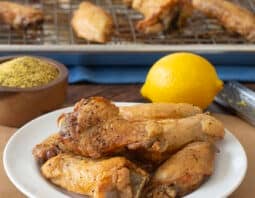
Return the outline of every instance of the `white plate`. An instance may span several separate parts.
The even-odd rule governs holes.
[[[14,134],[6,145],[3,157],[4,167],[9,178],[16,187],[28,197],[41,198],[49,197],[60,198],[65,198],[71,195],[63,191],[46,181],[41,175],[38,167],[32,155],[32,148],[37,144],[53,133],[58,131],[56,123],[57,118],[61,113],[70,112],[73,108],[66,108],[64,109],[58,110],[40,117],[30,122],[20,129]],[[220,151],[221,152],[217,154],[214,174],[198,189],[185,198],[216,198],[225,197],[231,194],[241,183],[245,175],[247,167],[247,160],[245,152],[238,140],[228,131],[226,131],[226,135],[224,140],[216,144]],[[119,105],[132,105],[135,103],[116,103]],[[85,196],[77,196],[81,198]]]

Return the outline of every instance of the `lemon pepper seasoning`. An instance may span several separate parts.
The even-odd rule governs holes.
[[[4,63],[0,64],[0,85],[2,86],[22,88],[27,88],[45,85],[52,81],[57,77],[59,73],[58,69],[49,63],[41,59],[27,56],[23,56],[25,57],[21,57],[13,59]]]

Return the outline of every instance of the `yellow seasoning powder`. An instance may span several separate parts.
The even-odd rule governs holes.
[[[54,80],[59,74],[59,73],[58,69],[49,63],[41,59],[27,56],[23,56],[25,57],[21,57],[13,59],[4,63],[0,64],[0,85],[2,86],[22,88],[27,88],[45,85]]]

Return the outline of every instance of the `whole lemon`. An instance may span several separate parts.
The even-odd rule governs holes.
[[[145,97],[149,99],[153,102],[160,102],[183,103],[188,103],[196,105],[204,109],[212,102],[215,96],[223,87],[223,82],[218,78],[217,74],[213,65],[204,58],[200,56],[190,53],[176,53],[169,55],[162,58],[153,65],[148,74],[144,85],[141,90],[141,94]]]

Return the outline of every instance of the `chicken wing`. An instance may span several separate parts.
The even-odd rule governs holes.
[[[191,15],[193,11],[192,7],[188,4],[186,3],[182,3],[181,0],[161,0],[157,1],[151,0],[133,0],[132,7],[136,10],[144,15],[144,19],[139,21],[136,26],[137,30],[146,34],[157,33],[164,31],[170,28],[171,27],[175,28],[179,28],[185,25],[186,21]]]
[[[36,160],[41,164],[48,160],[49,159],[61,153],[65,152],[65,149],[63,145],[61,145],[61,137],[59,133],[57,133],[50,136],[41,143],[36,145],[33,149],[33,152],[32,152]]]
[[[119,107],[119,115],[125,119],[131,121],[143,121],[153,119],[175,118],[179,118],[186,117],[202,113],[202,110],[198,107],[188,104],[178,104],[158,103],[153,104],[142,104],[131,106],[123,107]],[[45,140],[41,143],[35,146],[33,150],[33,154],[36,159],[41,163],[45,162],[50,158],[60,153],[65,152],[65,147],[61,142],[61,138],[59,133],[58,133],[51,136]],[[101,115],[106,115],[101,117],[101,118],[105,117],[105,121],[109,117],[118,115],[118,108],[109,102],[108,103],[102,102],[100,107],[98,104],[97,108],[101,111]],[[84,109],[80,110],[80,123],[89,123],[86,121],[82,121],[85,115],[89,115],[94,109]],[[76,109],[85,107],[81,102],[76,105]],[[113,110],[108,111],[104,111],[107,107],[103,105],[106,105]],[[72,116],[69,114],[68,118],[71,119]],[[93,121],[92,123],[88,125],[93,125]],[[69,123],[72,122],[70,119]],[[83,112],[83,117],[81,114]]]
[[[123,3],[129,7],[133,6],[132,5],[133,0],[122,0]]]
[[[157,33],[162,31],[168,28],[173,20],[176,16],[178,12],[178,0],[157,0],[159,1],[151,0],[133,0],[132,7],[132,8],[136,10],[144,15],[144,19],[138,22],[136,27],[138,31],[148,34],[153,33]]]
[[[83,1],[79,6],[78,10],[75,11],[73,17],[71,21],[71,24],[78,37],[83,38],[89,41],[99,42],[100,43],[104,43],[108,41],[113,28],[113,24],[112,17],[106,12],[101,8],[89,2]]]
[[[171,157],[159,167],[152,178],[150,186],[147,190],[146,197],[151,198],[171,198],[183,196],[199,187],[207,177],[208,177],[212,174],[214,169],[215,151],[214,146],[207,142],[196,142],[188,145],[184,148]]]
[[[133,0],[132,3],[132,8],[137,11],[141,13],[146,18],[156,14],[169,7],[173,4],[173,5],[177,3],[177,0],[156,0],[158,1],[152,0]]]
[[[114,198],[138,198],[140,195],[144,185],[149,180],[149,176],[146,172],[139,168],[131,162],[126,159],[122,157],[115,157],[107,159],[101,159],[96,161],[90,159],[72,155],[68,154],[60,154],[48,160],[41,168],[41,171],[44,177],[48,179],[53,183],[69,191],[85,195],[91,196],[95,198],[105,198],[109,197]]]
[[[190,104],[182,103],[175,104],[173,103],[150,103],[148,104],[140,104],[132,106],[120,107],[119,108],[120,114],[124,119],[132,121],[146,120],[153,119],[158,119],[177,118],[182,118],[191,116],[202,113],[202,110],[198,107]]]
[[[253,41],[255,41],[255,15],[251,12],[246,9],[239,6],[231,2],[224,0],[183,0],[187,2],[185,3],[190,3],[195,10],[198,10],[210,17],[215,18],[219,21],[220,24],[224,26],[227,30],[238,33],[243,36],[247,39]]]
[[[31,7],[30,6],[26,6],[19,4],[6,1],[0,1],[0,21],[11,26],[12,28],[17,29],[24,29],[30,27],[36,27],[42,23],[44,19],[43,13],[39,10]]]
[[[128,121],[119,116],[118,108],[109,101],[103,98],[94,97],[87,100],[83,100],[76,105],[74,112],[61,116],[59,122],[62,140],[65,149],[76,154],[88,157],[96,158],[122,151],[125,149],[139,151],[143,154],[141,156],[149,159],[153,161],[158,161],[170,156],[168,155],[187,144],[194,141],[205,140],[213,142],[224,137],[224,129],[222,124],[217,120],[215,118],[205,114],[199,114],[191,117],[179,119],[152,120],[142,121]]]

